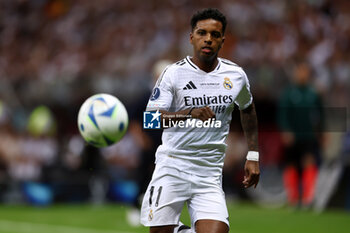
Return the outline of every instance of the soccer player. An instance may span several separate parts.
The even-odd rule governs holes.
[[[245,176],[242,182],[245,188],[258,185],[259,179],[259,164],[257,119],[247,76],[241,67],[226,59],[218,58],[218,53],[224,42],[225,38],[226,18],[219,10],[209,8],[198,12],[192,16],[191,25],[190,42],[193,46],[193,57],[188,56],[182,60],[167,67],[160,76],[155,86],[147,106],[147,111],[154,111],[158,110],[161,114],[161,120],[165,119],[176,122],[189,120],[204,121],[214,118],[222,123],[221,127],[202,128],[190,127],[185,128],[175,127],[164,129],[162,137],[162,143],[158,148],[156,154],[156,166],[151,180],[144,197],[141,212],[141,224],[150,227],[150,233],[194,232],[201,233],[227,233],[229,229],[228,213],[222,186],[222,170],[226,147],[225,140],[228,135],[232,112],[235,104],[239,107],[241,114],[241,122],[248,144],[249,151],[245,165]],[[184,229],[184,225],[179,224],[180,213],[186,202],[191,218],[192,229]]]

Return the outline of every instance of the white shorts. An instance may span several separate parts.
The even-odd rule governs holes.
[[[222,177],[204,177],[198,176],[172,168],[156,166],[152,179],[148,187],[143,200],[141,211],[141,223],[145,226],[155,226],[178,225],[181,213],[185,203],[187,203],[193,230],[197,220],[204,219],[208,219],[221,221],[225,223],[229,226],[227,206],[226,205],[225,195],[222,189]]]

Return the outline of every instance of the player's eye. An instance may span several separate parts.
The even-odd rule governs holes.
[[[206,34],[206,31],[202,30],[198,30],[197,33],[198,35],[203,36]]]
[[[220,38],[221,37],[221,33],[214,31],[216,32],[212,32],[212,36],[215,38]]]

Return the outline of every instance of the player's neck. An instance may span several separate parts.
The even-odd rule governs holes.
[[[218,61],[217,57],[215,57],[212,59],[208,60],[204,60],[199,58],[195,56],[194,55],[191,59],[193,63],[199,67],[202,70],[208,73],[214,70],[216,67],[218,63]]]

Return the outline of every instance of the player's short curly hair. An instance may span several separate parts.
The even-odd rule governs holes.
[[[197,24],[197,22],[202,20],[209,19],[213,19],[221,22],[222,24],[222,32],[224,35],[227,23],[226,17],[217,9],[211,8],[207,8],[199,11],[198,11],[192,16],[191,21],[191,25],[192,31],[193,31]]]

